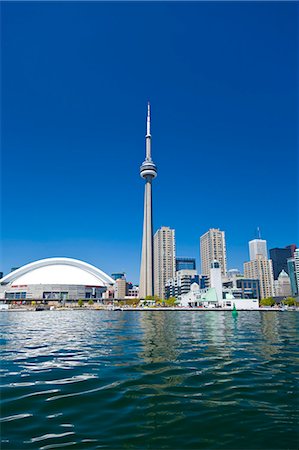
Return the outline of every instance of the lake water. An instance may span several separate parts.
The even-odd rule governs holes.
[[[3,352],[1,368],[2,437],[2,449],[62,449],[66,448],[89,449],[105,448],[144,449],[298,449],[298,334],[299,312],[239,312],[238,318],[233,318],[231,312],[135,311],[45,311],[41,312],[0,312],[2,347]]]

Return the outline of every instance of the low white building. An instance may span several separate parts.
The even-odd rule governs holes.
[[[197,307],[218,308],[233,309],[235,305],[237,310],[241,310],[256,309],[259,307],[259,303],[258,299],[248,299],[236,298],[231,294],[226,294],[226,298],[218,300],[217,292],[215,288],[200,289],[197,283],[193,283],[189,292],[181,296],[180,306],[185,307]]]

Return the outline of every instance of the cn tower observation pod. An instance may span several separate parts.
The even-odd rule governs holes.
[[[114,280],[108,275],[101,270],[94,266],[85,262],[76,259],[61,257],[56,257],[39,260],[25,265],[3,277],[0,281],[0,298],[8,300],[34,299],[72,300],[92,298],[101,298],[108,287],[114,285]]]

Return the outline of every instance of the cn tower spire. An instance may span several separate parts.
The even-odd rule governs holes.
[[[146,136],[146,158],[140,168],[140,175],[145,181],[144,208],[143,236],[142,245],[142,251],[140,275],[140,280],[139,295],[140,299],[144,299],[148,296],[152,296],[154,294],[153,265],[153,230],[152,207],[152,181],[157,175],[157,169],[151,157],[151,140],[150,127],[151,123],[150,108],[150,103],[148,103],[147,113]]]
[[[148,102],[147,117],[147,132],[146,137],[150,137],[151,136],[150,131],[150,102]]]
[[[147,161],[151,161],[151,138],[150,127],[151,123],[150,110],[150,104],[148,101],[147,118],[146,137],[146,159]]]

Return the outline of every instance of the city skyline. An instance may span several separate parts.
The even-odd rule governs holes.
[[[160,171],[154,190],[154,232],[163,225],[175,229],[177,256],[195,257],[199,268],[199,237],[210,228],[219,228],[226,233],[227,267],[241,269],[248,256],[248,241],[255,238],[256,227],[260,226],[269,248],[282,247],[297,241],[297,174],[292,172],[296,158],[297,128],[296,92],[296,5],[288,4],[217,4],[171,5],[171,10],[166,4],[123,5],[93,4],[6,4],[2,5],[3,64],[2,197],[2,258],[0,270],[7,274],[11,267],[54,256],[74,257],[93,264],[109,273],[124,270],[134,283],[138,282],[141,252],[143,195],[137,170],[144,150],[144,113],[146,102],[150,99],[153,111],[155,161]],[[150,39],[143,23],[154,25],[156,32]],[[125,15],[124,25],[116,18],[115,11]],[[48,40],[54,23],[57,34]],[[171,18],[165,35],[165,22],[171,14]],[[252,40],[252,26],[256,33]]]

